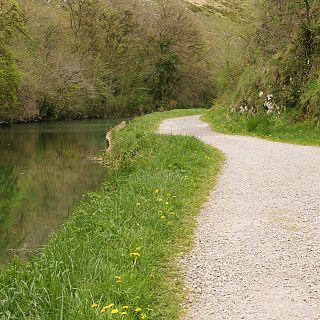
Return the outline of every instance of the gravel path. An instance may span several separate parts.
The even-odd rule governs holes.
[[[320,320],[320,148],[277,143],[250,137],[221,135],[213,132],[206,123],[199,120],[198,116],[164,120],[158,131],[162,133],[193,135],[199,138],[204,142],[220,149],[225,153],[227,160],[216,187],[198,219],[194,250],[181,262],[186,272],[191,295],[186,320],[248,319],[253,320],[269,319],[286,320],[293,319]]]

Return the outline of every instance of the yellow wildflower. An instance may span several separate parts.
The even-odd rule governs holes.
[[[105,313],[106,311],[106,309],[102,308],[104,309],[101,309],[100,313]]]
[[[129,309],[129,306],[126,305],[122,307],[122,309],[127,310]]]
[[[125,311],[121,312],[121,315],[125,315],[129,314]]]
[[[161,198],[159,198],[158,201],[161,202],[164,200]]]
[[[145,314],[141,314],[140,319],[145,320],[143,319],[147,319]]]
[[[108,305],[103,307],[103,309],[106,309],[104,310],[109,309],[115,305],[112,303]]]
[[[167,218],[165,216],[161,216],[160,219],[165,220]]]
[[[131,258],[132,257],[136,257],[134,258],[140,257],[140,253],[136,252],[134,252],[130,253]]]
[[[111,314],[115,314],[119,313],[119,310],[117,309],[113,309],[111,312]]]
[[[142,310],[142,308],[138,307],[136,307],[134,311],[138,313],[140,313]]]
[[[91,306],[91,308],[97,308],[98,305],[95,303],[94,302]]]
[[[119,276],[115,276],[115,282],[118,283],[122,283],[122,278]]]

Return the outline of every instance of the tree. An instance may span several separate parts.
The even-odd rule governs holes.
[[[206,103],[211,103],[213,96],[213,85],[208,71],[210,67],[204,53],[204,43],[200,29],[189,11],[181,1],[176,1],[160,0],[157,4],[151,23],[154,27],[149,39],[148,51],[153,65],[153,72],[151,78],[151,90],[155,104],[158,106],[174,105],[202,105]]]
[[[17,3],[12,0],[0,0],[0,109],[11,107],[15,103],[18,90],[21,80],[21,75],[12,55],[10,47],[10,40],[15,36],[19,34],[25,33],[25,28],[20,9]]]

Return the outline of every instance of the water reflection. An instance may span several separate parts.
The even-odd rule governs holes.
[[[105,176],[105,169],[89,160],[89,156],[94,156],[98,150],[104,149],[105,141],[105,131],[107,127],[111,127],[120,122],[116,120],[112,121],[98,120],[100,121],[83,121],[19,125],[6,128],[0,128],[0,264],[6,264],[15,254],[25,258],[30,252],[46,242],[48,238],[63,222],[86,192],[97,188]]]

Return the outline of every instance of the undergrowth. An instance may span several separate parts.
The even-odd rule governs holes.
[[[181,110],[149,115],[136,119],[124,129],[115,134],[112,154],[105,156],[109,167],[107,179],[100,191],[87,194],[72,216],[43,249],[27,262],[16,260],[0,272],[0,319],[26,319],[30,320],[75,319],[178,319],[181,310],[178,304],[184,300],[182,279],[176,267],[175,259],[185,251],[191,243],[195,217],[213,185],[222,160],[221,153],[191,137],[161,136],[153,133],[159,122],[166,118],[199,113],[199,110]]]
[[[241,113],[231,111],[224,107],[216,105],[203,116],[204,120],[210,124],[214,130],[224,133],[235,134],[250,135],[262,137],[277,141],[279,141],[309,145],[320,145],[320,127],[313,124],[309,121],[297,121],[297,115],[292,112],[287,112],[281,115],[275,114],[268,114],[264,111],[254,115],[247,112]]]

